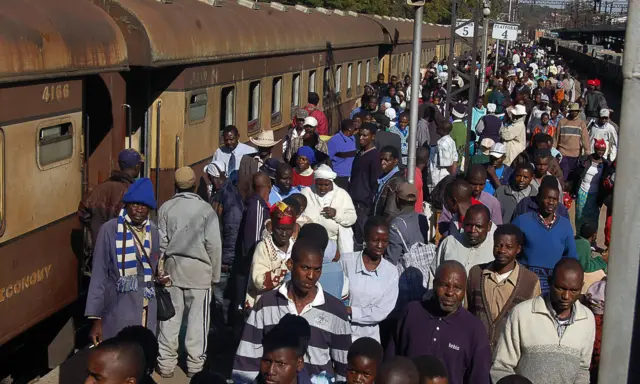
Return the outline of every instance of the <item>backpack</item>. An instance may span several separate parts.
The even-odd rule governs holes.
[[[403,237],[401,232],[396,225],[392,224],[391,228],[397,232],[403,244],[403,254],[397,266],[399,277],[399,291],[396,308],[401,309],[411,301],[422,300],[423,296],[432,288],[435,274],[436,264],[436,246],[430,243],[417,242],[410,247],[408,247]],[[407,229],[409,227],[403,219],[399,218],[404,224]]]

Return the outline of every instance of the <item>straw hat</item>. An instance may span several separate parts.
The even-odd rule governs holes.
[[[278,144],[281,140],[274,140],[274,134],[272,130],[265,131],[261,131],[256,138],[250,138],[250,141],[254,144],[259,147],[267,148],[272,147]]]

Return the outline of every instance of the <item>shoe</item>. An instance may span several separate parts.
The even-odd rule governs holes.
[[[174,374],[174,372],[173,371],[169,373],[165,373],[156,368],[155,371],[158,375],[162,378],[168,379],[173,378]]]

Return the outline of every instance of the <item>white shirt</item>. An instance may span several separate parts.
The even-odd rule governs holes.
[[[451,166],[458,161],[458,155],[455,142],[449,134],[440,138],[437,142],[437,146],[435,151],[431,150],[429,163],[431,178],[429,185],[430,189],[432,189],[444,178],[450,174],[447,168]]]
[[[615,160],[617,156],[618,136],[616,131],[613,125],[608,122],[602,126],[600,126],[596,123],[592,124],[589,128],[589,132],[591,147],[591,152],[594,153],[594,144],[595,140],[604,140],[607,146],[604,157],[611,161]]]
[[[520,63],[520,55],[516,53],[514,55],[513,53],[512,59],[513,65],[516,65]]]
[[[581,190],[590,193],[594,193],[598,191],[599,184],[602,173],[603,168],[602,164],[592,163],[590,167],[587,170],[583,179],[580,186]]]
[[[228,171],[228,176],[235,171],[238,171],[239,169],[242,156],[249,154],[255,153],[256,149],[248,145],[242,143],[238,143],[236,147],[232,152],[228,150],[228,148],[224,146],[217,149],[213,157],[213,161],[219,160],[225,163],[226,168]],[[232,154],[235,155],[235,164],[234,169],[229,169],[229,164]]]
[[[399,277],[397,268],[383,257],[380,263],[374,271],[367,270],[364,264],[361,252],[343,254],[339,262],[349,280],[350,305],[352,310],[352,321],[351,325],[352,341],[362,337],[370,337],[380,342],[380,337],[378,324],[385,319],[395,307],[399,289]]]

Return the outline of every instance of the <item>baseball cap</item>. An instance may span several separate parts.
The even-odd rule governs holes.
[[[607,109],[601,109],[599,114],[601,118],[602,117],[609,117],[610,115],[610,111]]]
[[[127,168],[132,168],[139,164],[143,162],[142,155],[134,149],[130,148],[124,150],[120,152],[118,158],[118,162],[122,167]]]
[[[305,118],[304,121],[303,125],[306,126],[316,127],[318,124],[318,122],[316,118],[309,116]]]
[[[549,102],[549,99],[548,95],[544,94],[542,94],[541,97],[541,102]]]
[[[414,185],[407,182],[402,182],[399,186],[396,192],[398,197],[399,198],[406,201],[415,201],[417,198],[417,189]]]
[[[491,148],[489,155],[493,157],[500,158],[506,154],[506,146],[502,143],[495,143]]]

